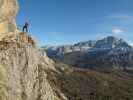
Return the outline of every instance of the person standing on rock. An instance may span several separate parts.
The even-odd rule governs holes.
[[[23,32],[28,32],[29,23],[27,22],[26,21],[23,27]]]

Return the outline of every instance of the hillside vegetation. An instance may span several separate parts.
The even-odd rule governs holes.
[[[55,92],[57,93],[60,98],[61,96],[59,92],[60,91],[70,100],[132,100],[133,98],[133,75],[125,72],[100,72],[92,70],[86,70],[78,68],[73,68],[61,63],[57,63],[56,65],[57,71],[47,71],[49,75],[48,78],[52,87],[53,87]],[[63,98],[62,100],[64,100]]]

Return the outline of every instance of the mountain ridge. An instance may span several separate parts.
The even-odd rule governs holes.
[[[67,64],[73,65],[79,67],[84,68],[103,69],[111,69],[128,70],[133,70],[133,62],[132,64],[133,56],[133,47],[131,46],[126,42],[122,39],[118,39],[118,38],[112,36],[108,36],[100,40],[95,41],[95,42],[90,41],[78,43],[74,45],[70,46],[55,47],[53,51],[52,48],[46,49],[46,51],[49,57],[54,59],[57,60],[57,59]],[[42,48],[42,52],[43,51],[45,48]],[[73,49],[73,48],[77,48],[78,49]],[[106,67],[107,66],[109,67]]]
[[[101,49],[99,48],[104,49],[109,49],[117,47],[123,47],[132,48],[132,46],[131,46],[126,42],[122,39],[121,38],[119,39],[115,37],[111,36],[109,36],[102,39],[98,40],[94,41],[96,40],[91,40],[79,42],[72,45],[68,45],[56,46],[43,46],[42,49],[47,50],[45,51],[49,50],[53,51],[51,50],[58,52],[58,53],[62,53],[63,54],[72,52],[77,51],[86,51],[90,49]],[[110,47],[107,47],[108,46]]]

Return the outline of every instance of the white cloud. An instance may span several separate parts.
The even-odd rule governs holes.
[[[131,16],[127,15],[113,15],[109,17],[117,19],[122,19],[126,20],[131,18]]]
[[[126,24],[124,25],[129,25],[133,24],[133,15],[125,14],[111,14],[113,15],[109,15],[108,18],[112,20],[113,18],[113,20],[118,22],[121,23]]]
[[[133,16],[131,16],[127,14],[112,14],[114,15],[110,15],[109,18],[117,19],[122,20],[132,20],[133,18]]]
[[[113,28],[112,31],[113,34],[118,35],[122,34],[124,31],[122,29],[118,28]]]

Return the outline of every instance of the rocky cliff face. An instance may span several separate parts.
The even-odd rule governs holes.
[[[1,72],[0,79],[0,100],[54,100],[54,95],[50,86],[47,80],[47,75],[45,72],[46,69],[51,68],[49,69],[53,68],[53,65],[51,60],[46,57],[48,56],[43,56],[39,51],[38,49],[37,49],[33,46],[29,44],[13,42],[9,41],[11,42],[2,41],[0,44],[0,74]]]
[[[0,100],[55,100],[55,95],[47,79],[47,75],[44,71],[50,69],[54,70],[54,62],[47,57],[45,53],[43,54],[41,53],[39,49],[36,48],[34,40],[25,33],[17,33],[16,28],[15,17],[18,10],[18,5],[16,0],[0,0]]]

